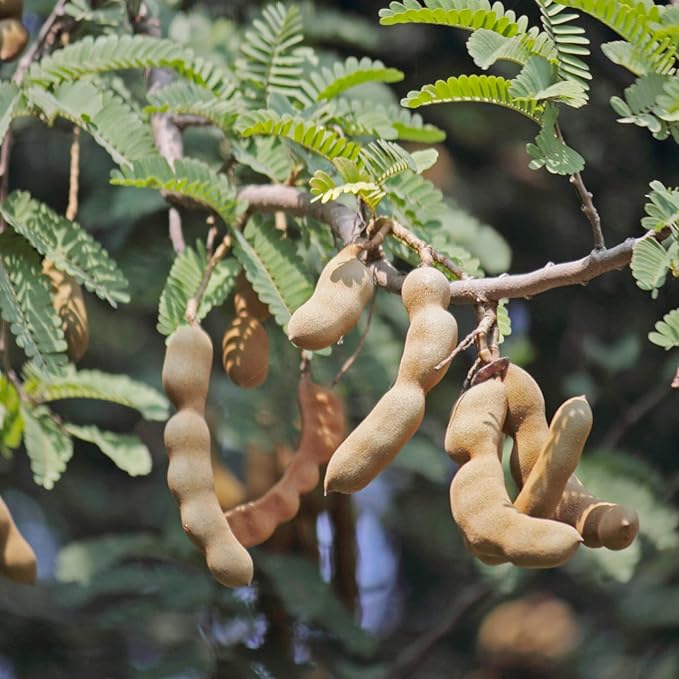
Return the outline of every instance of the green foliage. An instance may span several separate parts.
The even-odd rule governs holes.
[[[497,310],[497,326],[500,334],[499,343],[503,343],[506,338],[511,335],[512,331],[511,317],[510,317],[507,306],[508,302],[508,299],[503,299],[498,303]]]
[[[654,181],[650,184],[652,191],[647,196],[650,200],[644,207],[647,216],[641,220],[642,227],[647,230],[659,232],[666,228],[670,228],[676,233],[679,228],[679,189],[670,189],[666,187],[659,181]]]
[[[20,398],[16,389],[5,375],[0,374],[0,454],[8,456],[11,450],[17,448],[21,443],[24,427],[23,421],[20,410]]]
[[[39,253],[53,262],[56,268],[73,276],[81,284],[114,307],[119,303],[129,302],[128,283],[118,267],[101,245],[77,224],[62,217],[46,205],[34,199],[27,192],[13,192],[0,207],[0,214],[12,227],[18,233],[28,240]]]
[[[0,237],[0,310],[18,344],[42,371],[58,371],[66,362],[65,353],[67,346],[59,317],[54,309],[48,279],[42,275],[42,266],[40,258],[25,239],[12,231],[6,230]]]
[[[24,426],[24,444],[31,463],[31,467],[35,483],[50,491],[64,472],[73,452],[73,443],[70,437],[52,415],[48,408],[41,406],[31,408],[22,403],[21,410]]]
[[[507,37],[496,32],[485,28],[479,28],[472,33],[467,42],[467,50],[477,66],[485,70],[499,61],[503,60],[525,65],[532,56],[540,56],[552,63],[556,61],[557,53],[550,35],[532,26],[528,32],[511,37]]]
[[[94,444],[122,470],[133,476],[146,475],[150,473],[152,465],[151,455],[147,447],[135,436],[119,434],[101,430],[95,426],[80,426],[69,423],[63,425],[66,432],[77,438]]]
[[[673,261],[677,256],[679,249],[675,241],[671,250],[666,250],[655,238],[644,238],[635,244],[631,264],[631,269],[638,286],[643,290],[651,291],[652,298],[657,298],[659,289],[664,285],[668,271]]]
[[[208,261],[208,256],[203,244],[197,240],[195,249],[188,246],[175,258],[159,301],[157,330],[164,335],[169,336],[181,325],[186,324],[185,313],[188,300],[196,294]],[[233,289],[239,268],[238,262],[232,259],[219,261],[213,271],[196,313],[196,320],[202,320],[214,306],[221,305]]]
[[[0,140],[4,138],[14,117],[22,97],[21,92],[15,84],[4,81],[0,83]]]
[[[165,396],[154,389],[125,375],[114,375],[95,370],[77,370],[71,366],[58,375],[45,374],[30,365],[24,370],[25,376],[24,390],[34,403],[43,403],[65,399],[83,398],[102,400],[137,409],[146,420],[163,421],[168,417],[169,404]]]
[[[355,57],[348,57],[344,63],[335,63],[332,69],[328,68],[312,72],[311,79],[318,92],[315,99],[320,100],[332,99],[350,88],[369,82],[379,82],[392,83],[402,81],[404,76],[403,71],[393,68],[387,68],[380,60],[374,61],[366,57],[359,60]]]
[[[87,75],[120,70],[164,67],[173,69],[186,78],[217,93],[222,93],[232,87],[231,77],[216,66],[196,57],[192,51],[182,47],[172,40],[152,38],[148,36],[110,35],[97,38],[86,37],[62,49],[57,50],[31,66],[25,79],[25,83],[39,85],[45,88],[56,86],[62,82],[78,80]]]
[[[232,233],[235,238],[234,254],[243,267],[246,275],[261,301],[268,306],[270,312],[280,327],[285,329],[292,313],[311,296],[313,288],[303,264],[291,242],[283,237],[271,223],[259,218],[252,218],[242,233],[236,230]]]
[[[662,347],[667,350],[679,346],[679,309],[674,309],[665,315],[662,320],[656,323],[654,332],[649,333],[648,337],[650,341],[657,345]]]
[[[439,103],[454,102],[475,102],[496,104],[513,110],[523,114],[535,122],[540,123],[542,116],[543,106],[536,101],[516,98],[510,94],[511,81],[499,76],[473,75],[469,76],[464,75],[457,77],[451,77],[446,80],[439,80],[432,84],[426,85],[419,90],[412,91],[401,101],[402,105],[413,108]]]
[[[545,111],[543,127],[535,140],[535,144],[527,144],[527,151],[532,160],[529,166],[533,169],[538,169],[544,166],[551,174],[572,175],[584,169],[585,163],[584,158],[565,143],[557,131],[556,125],[557,109],[549,105]]]
[[[562,102],[574,108],[578,108],[585,105],[587,101],[586,90],[580,82],[573,80],[558,80],[558,75],[552,64],[543,57],[535,56],[528,60],[520,73],[513,81],[509,91],[512,96],[518,99],[541,101],[550,100]]]

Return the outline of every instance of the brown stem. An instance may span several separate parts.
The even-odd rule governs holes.
[[[80,154],[80,128],[74,125],[70,153],[70,163],[69,184],[68,203],[65,215],[71,221],[75,220],[78,210],[79,178]]]
[[[602,250],[606,248],[601,225],[601,221],[599,213],[593,203],[593,194],[587,190],[580,172],[578,172],[571,176],[569,181],[576,189],[582,202],[582,211],[591,223],[595,250]]]
[[[440,370],[451,362],[459,354],[469,348],[480,335],[488,333],[495,322],[495,318],[494,315],[488,314],[484,314],[477,327],[462,340],[446,359],[440,362],[435,368],[435,370]]]
[[[358,357],[364,346],[368,333],[370,329],[375,307],[375,297],[373,296],[370,306],[366,325],[357,345],[354,351],[344,362],[330,385],[334,388],[342,378],[350,369]]]

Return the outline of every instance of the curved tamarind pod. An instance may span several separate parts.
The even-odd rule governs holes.
[[[298,401],[302,417],[302,432],[298,450],[279,481],[259,499],[239,506],[226,513],[231,528],[240,543],[248,547],[262,543],[271,536],[278,525],[293,518],[299,510],[300,495],[310,492],[319,482],[319,465],[326,463],[345,435],[345,417],[341,400],[332,391],[313,383],[305,373],[300,379],[298,387]]]
[[[75,278],[68,274],[57,269],[49,259],[43,259],[42,272],[49,277],[52,291],[52,298],[53,306],[60,318],[67,343],[69,357],[76,364],[87,351],[89,341],[88,318],[87,311],[81,287]]]
[[[243,388],[254,388],[259,386],[265,381],[268,374],[269,352],[269,345],[268,336],[265,329],[258,319],[253,316],[242,315],[233,319],[223,336],[222,345],[222,359],[224,368],[231,381]]]
[[[21,19],[23,12],[23,0],[0,0],[0,19],[9,19],[7,18]]]
[[[36,577],[37,563],[35,553],[18,529],[5,502],[0,497],[0,572],[8,578],[20,584],[34,584]]]
[[[298,347],[309,350],[319,350],[334,344],[355,327],[364,308],[374,294],[374,286],[371,273],[359,258],[362,250],[358,244],[352,244],[347,246],[328,262],[322,271],[312,296],[293,313],[288,323],[287,330],[289,339]]]
[[[549,437],[549,428],[546,421],[544,400],[541,390],[533,378],[524,370],[513,364],[509,365],[504,380],[508,403],[508,411],[504,431],[515,439],[510,461],[511,472],[517,484],[522,488],[539,457],[542,449]],[[553,518],[573,526],[579,531],[588,547],[606,547],[610,549],[622,549],[631,544],[638,532],[639,522],[636,511],[623,505],[605,502],[587,491],[576,476],[572,475],[567,482],[561,500],[553,514],[547,518]]]
[[[270,316],[269,307],[260,300],[242,270],[236,280],[234,298],[234,307],[237,315],[245,314],[253,317],[262,323]]]
[[[198,327],[184,326],[173,333],[168,343],[163,370],[163,382],[166,392],[178,411],[166,424],[164,438],[169,457],[168,485],[179,506],[183,529],[189,537],[205,554],[207,566],[215,578],[224,585],[235,587],[250,584],[253,574],[253,564],[250,555],[237,541],[224,517],[216,496],[211,458],[210,435],[204,412],[212,363],[212,346],[209,336]]]
[[[25,48],[29,38],[28,32],[19,19],[21,17],[0,20],[0,61],[11,61],[18,57]]]
[[[518,566],[530,568],[546,568],[558,566],[570,558],[582,540],[576,530],[562,523],[546,519],[530,517],[517,511],[511,503],[506,490],[501,462],[504,423],[507,411],[507,401],[502,381],[489,380],[471,388],[460,397],[454,407],[446,434],[446,451],[456,460],[465,460],[453,478],[450,489],[450,499],[453,516],[474,555],[491,564],[508,561]]]
[[[410,323],[395,384],[378,402],[370,413],[357,427],[334,453],[327,467],[324,486],[326,492],[353,493],[366,486],[395,456],[418,429],[424,416],[426,394],[444,378],[450,363],[437,371],[436,366],[449,356],[457,342],[457,322],[447,310],[450,300],[450,290],[447,278],[435,268],[418,268],[409,273],[403,284],[402,298],[410,317]]]
[[[571,398],[563,403],[555,414],[549,428],[549,433],[538,458],[513,505],[522,513],[539,517],[552,517],[562,498],[565,487],[576,468],[592,426],[592,413],[585,396]]]

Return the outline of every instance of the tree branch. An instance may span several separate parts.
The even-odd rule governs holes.
[[[649,235],[639,238],[630,238],[612,248],[595,250],[585,257],[573,261],[556,264],[549,263],[540,269],[528,273],[478,279],[470,278],[450,282],[452,303],[469,303],[476,304],[497,301],[503,298],[528,298],[557,288],[575,285],[585,285],[591,280],[605,273],[623,268],[629,264],[635,243]],[[251,185],[243,188],[239,193],[239,199],[248,202],[251,212],[267,212],[284,211],[292,215],[313,218],[328,224],[343,242],[350,243],[361,230],[354,210],[336,201],[311,203],[312,196],[296,188],[283,185]],[[379,260],[370,264],[376,284],[393,292],[400,291],[404,276],[385,260]],[[406,231],[406,227],[398,226]]]

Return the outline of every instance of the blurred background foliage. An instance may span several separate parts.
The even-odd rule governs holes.
[[[229,592],[215,583],[179,526],[177,510],[165,484],[166,459],[160,423],[145,423],[128,408],[81,401],[62,401],[60,413],[72,421],[139,433],[153,454],[153,471],[146,477],[131,478],[81,441],[66,474],[50,492],[34,485],[26,455],[0,460],[0,491],[39,558],[39,583],[31,589],[0,581],[0,677],[243,677],[373,678],[384,677],[638,677],[662,679],[679,676],[678,396],[668,387],[676,365],[645,338],[657,319],[677,303],[670,285],[652,303],[627,270],[606,275],[586,286],[561,289],[508,305],[514,329],[504,352],[528,368],[544,389],[549,415],[567,396],[586,392],[595,412],[594,428],[581,467],[582,480],[596,493],[638,508],[642,529],[636,544],[621,553],[582,549],[566,567],[543,572],[484,566],[468,555],[450,516],[447,487],[455,470],[441,446],[447,415],[474,356],[464,353],[429,399],[426,422],[392,467],[352,500],[313,494],[303,502],[300,516],[254,552],[256,575],[253,587]],[[498,231],[471,232],[468,247],[488,271],[528,271],[546,263],[581,257],[591,249],[591,232],[567,178],[529,170],[525,144],[534,133],[519,115],[478,105],[431,107],[425,117],[448,133],[437,164],[427,175],[459,205]],[[164,342],[156,330],[158,299],[174,256],[166,235],[167,209],[157,192],[109,187],[109,156],[83,135],[80,222],[106,246],[130,279],[132,303],[114,311],[89,294],[91,345],[81,367],[122,372],[159,388]],[[656,141],[638,127],[618,125],[608,101],[632,80],[603,57],[597,46],[612,37],[600,24],[582,18],[593,44],[591,103],[583,110],[565,111],[561,122],[571,144],[586,156],[585,180],[599,208],[609,245],[637,234],[650,179],[679,184],[679,165],[675,146]],[[298,354],[271,323],[272,364],[267,384],[249,393],[238,389],[215,367],[208,413],[218,458],[245,486],[226,484],[238,498],[270,486],[298,436],[295,394]],[[407,73],[403,82],[365,94],[392,103],[420,84],[470,69],[461,33],[435,26],[379,27],[376,12],[386,3],[369,0],[303,2],[307,40],[326,59],[367,54]],[[397,298],[381,294],[366,347],[340,386],[352,424],[356,424],[392,382],[408,319]],[[9,187],[25,189],[63,213],[67,198],[71,126],[59,122],[49,129],[32,120],[16,132]],[[251,0],[158,3],[164,34],[217,61],[236,48],[240,26],[258,9]],[[218,160],[220,137],[207,128],[193,128],[185,134],[186,154]],[[327,384],[359,339],[355,331],[329,358],[314,360],[314,378]],[[24,22],[35,32],[52,6],[43,0],[27,1]],[[205,327],[217,342],[232,315],[229,304],[209,315]],[[204,215],[183,212],[187,243],[205,236]],[[121,12],[120,3],[77,4],[83,12]],[[537,17],[534,2],[507,0],[506,7]],[[460,309],[461,337],[473,327],[471,309]],[[125,75],[128,87],[143,87],[142,74]]]

